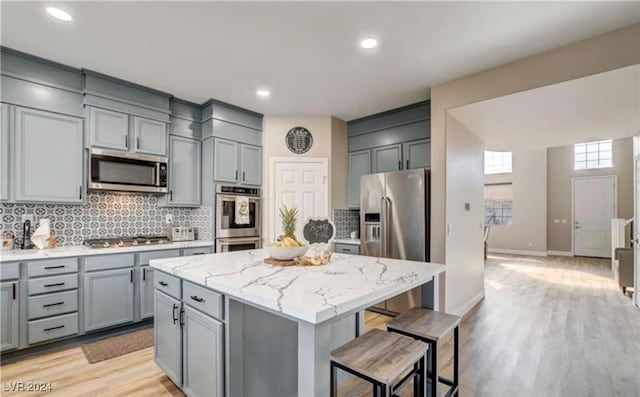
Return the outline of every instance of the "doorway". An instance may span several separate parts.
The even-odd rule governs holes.
[[[327,218],[329,210],[328,164],[328,158],[271,158],[271,168],[270,187],[272,192],[270,213],[272,227],[271,231],[274,241],[282,232],[282,228],[279,211],[284,206],[298,208],[299,213],[296,226],[296,230],[299,238],[302,227],[307,218],[314,217]]]
[[[640,156],[636,156],[634,159],[634,223],[632,228],[633,232],[632,238],[634,250],[634,273],[635,277],[633,295],[634,302],[636,306],[640,307],[640,298],[638,292],[640,289],[640,248],[638,245],[640,241],[640,233],[639,229],[640,221]]]
[[[572,221],[573,255],[579,256],[611,258],[611,219],[617,217],[617,178],[614,174],[608,176],[580,177],[573,178],[573,210]]]

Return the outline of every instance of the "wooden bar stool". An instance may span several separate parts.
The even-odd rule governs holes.
[[[437,397],[437,386],[438,382],[442,383],[451,387],[444,397],[454,396],[458,396],[459,386],[459,331],[460,317],[444,313],[421,308],[413,308],[407,312],[392,319],[387,325],[388,331],[397,333],[415,338],[421,341],[426,342],[429,346],[429,361],[427,371],[427,376],[430,382],[431,397]],[[438,342],[453,330],[454,344],[454,361],[453,380],[443,377],[438,376]]]
[[[405,336],[389,333],[378,329],[374,329],[332,351],[330,355],[330,363],[331,397],[338,397],[337,370],[341,369],[369,383],[374,397],[391,397],[396,396],[396,392],[414,378],[414,388],[413,393],[415,397],[424,397],[425,367],[425,356],[428,349],[427,344]],[[363,395],[351,390],[344,394],[348,396]],[[352,383],[355,388],[361,388],[362,384]],[[346,392],[342,387],[340,392]]]

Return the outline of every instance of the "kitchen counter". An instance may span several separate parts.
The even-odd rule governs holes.
[[[344,238],[346,239],[334,239],[333,242],[335,244],[339,244],[358,245],[358,247],[361,243],[362,242],[358,239]]]
[[[130,246],[131,247],[90,248],[84,245],[74,246],[65,246],[42,250],[34,249],[25,250],[17,249],[9,251],[0,251],[0,263],[5,262],[28,261],[32,260],[57,258],[102,255],[107,254],[130,253],[149,251],[154,251],[189,248],[208,247],[214,246],[212,241],[199,240],[197,241],[191,241],[175,242],[163,244]]]

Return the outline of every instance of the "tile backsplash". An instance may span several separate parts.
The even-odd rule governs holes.
[[[16,247],[22,243],[22,215],[31,213],[36,224],[40,218],[50,218],[52,233],[57,236],[59,245],[69,246],[82,244],[83,240],[93,238],[108,238],[124,236],[149,235],[164,235],[166,226],[165,218],[167,214],[173,215],[173,224],[177,226],[193,226],[198,228],[199,239],[211,239],[211,207],[195,208],[170,208],[158,206],[158,196],[146,194],[100,192],[89,192],[86,205],[36,204],[22,204],[4,203],[0,204],[0,233],[10,231],[14,233]]]
[[[359,211],[355,210],[343,209],[334,209],[334,216],[333,220],[336,227],[336,233],[335,238],[340,239],[350,238],[350,233],[353,231],[359,231]]]

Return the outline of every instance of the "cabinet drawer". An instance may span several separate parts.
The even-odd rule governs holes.
[[[28,299],[28,319],[33,319],[78,311],[78,299],[77,290],[69,291],[56,293],[30,297]]]
[[[198,248],[187,248],[183,250],[183,256],[188,256],[197,255],[208,254],[212,253],[212,247],[200,247]]]
[[[223,318],[222,304],[222,295],[213,291],[197,285],[185,281],[183,288],[183,302],[199,310],[216,318],[221,319]]]
[[[78,268],[77,258],[64,258],[62,259],[47,260],[32,262],[28,262],[28,277],[35,277],[49,275],[61,274],[77,272]]]
[[[356,245],[336,243],[334,244],[335,252],[348,254],[359,255],[360,253],[360,247],[357,245]]]
[[[154,268],[154,288],[164,292],[176,298],[181,299],[181,290],[180,279],[176,277],[160,271]]]
[[[134,266],[134,254],[115,254],[113,255],[108,255],[88,257],[85,260],[85,271],[107,270],[119,268],[132,267]]]
[[[78,313],[73,313],[55,317],[39,320],[29,321],[28,326],[28,343],[31,344],[75,334],[78,332]]]
[[[19,263],[0,263],[0,280],[9,280],[16,279],[20,278],[19,267]]]
[[[144,252],[139,254],[139,261],[140,265],[149,265],[150,260],[156,259],[171,258],[180,256],[179,250],[165,250],[163,251]]]
[[[32,279],[28,280],[28,293],[31,295],[74,289],[78,287],[78,278],[77,274],[68,274],[70,275],[65,275]]]

